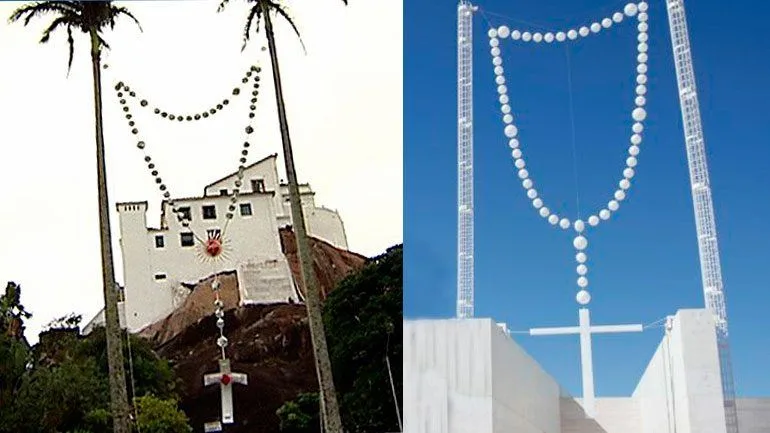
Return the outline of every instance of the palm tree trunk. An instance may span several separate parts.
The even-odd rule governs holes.
[[[101,251],[101,257],[103,273],[103,290],[105,305],[105,321],[111,409],[113,417],[114,433],[130,433],[129,422],[129,409],[127,396],[118,308],[118,295],[114,272],[112,248],[106,173],[102,115],[102,111],[100,59],[101,47],[95,31],[90,30],[91,42],[92,68],[94,87],[98,189]]]
[[[313,265],[294,163],[293,155],[284,103],[274,34],[271,20],[269,7],[262,3],[266,32],[271,60],[284,157],[285,167],[287,173],[292,219],[305,294],[306,305],[318,379],[321,392],[320,406],[324,426],[327,433],[342,433],[342,425],[332,372],[323,322],[321,301]]]

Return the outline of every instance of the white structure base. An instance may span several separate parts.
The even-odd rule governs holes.
[[[594,419],[586,418],[581,399],[566,395],[555,381],[498,326],[491,319],[465,319],[404,321],[404,433],[726,433],[715,328],[711,314],[705,309],[679,310],[673,318],[670,329],[663,338],[631,397],[596,398]],[[737,399],[741,433],[770,432],[770,399]]]

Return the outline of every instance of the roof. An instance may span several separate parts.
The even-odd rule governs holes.
[[[246,166],[244,170],[247,170],[272,158],[277,158],[278,154],[274,153],[263,158],[247,166]],[[218,183],[223,181],[232,176],[237,174],[238,171],[234,171],[223,177],[205,186],[204,188],[207,189]]]

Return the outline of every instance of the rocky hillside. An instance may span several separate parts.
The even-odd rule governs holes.
[[[234,392],[236,424],[225,428],[229,433],[278,433],[278,419],[274,412],[286,401],[294,398],[298,393],[317,390],[317,384],[311,344],[304,305],[282,304],[238,306],[237,280],[233,272],[220,276],[222,282],[221,297],[225,304],[225,334],[230,341],[227,351],[234,371],[248,374],[249,385],[235,385]],[[220,415],[220,398],[218,386],[203,388],[203,375],[218,370],[219,350],[215,343],[218,333],[213,314],[213,295],[206,279],[197,285],[179,309],[168,317],[143,331],[142,335],[151,341],[160,355],[172,361],[174,369],[181,380],[182,408],[188,415],[195,432],[201,432],[204,423],[217,420]],[[338,249],[325,242],[312,239],[314,265],[319,281],[321,294],[325,296],[348,274],[363,267],[367,259],[360,255]],[[282,245],[296,281],[301,281],[293,233],[289,230],[281,230]]]

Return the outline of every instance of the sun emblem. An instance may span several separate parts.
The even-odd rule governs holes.
[[[205,262],[216,262],[226,260],[228,255],[228,250],[229,240],[223,237],[222,232],[218,229],[209,229],[205,240],[200,240],[200,247],[198,251],[199,260],[200,259]]]

